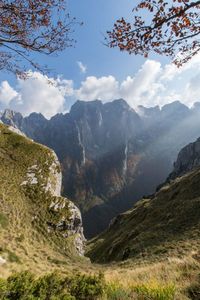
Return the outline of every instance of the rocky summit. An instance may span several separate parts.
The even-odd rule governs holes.
[[[85,233],[87,237],[91,237],[105,229],[113,217],[126,210],[131,208],[133,204],[144,195],[152,194],[158,185],[162,183],[173,169],[173,164],[180,150],[185,146],[199,137],[200,127],[199,117],[200,113],[198,102],[190,109],[178,100],[161,108],[157,107],[147,108],[140,106],[135,112],[122,98],[105,104],[98,100],[89,102],[77,101],[72,107],[69,113],[56,115],[49,120],[45,119],[41,114],[33,113],[27,117],[23,117],[18,113],[7,110],[2,114],[1,119],[3,123],[13,126],[19,129],[30,138],[51,148],[55,151],[60,161],[63,175],[62,194],[71,199],[81,209]]]

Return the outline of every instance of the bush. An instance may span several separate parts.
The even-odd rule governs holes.
[[[49,299],[55,300],[58,299],[67,300],[71,300],[76,299],[70,295],[65,287],[64,283],[64,279],[57,274],[56,273],[52,273],[39,278],[33,283],[32,294],[35,298],[36,299],[44,300]]]
[[[34,278],[32,274],[28,272],[23,272],[21,273],[15,274],[9,277],[8,278],[6,284],[6,292],[4,292],[5,298],[2,299],[21,300],[27,300],[32,293],[32,286]]]
[[[71,277],[63,277],[57,274],[58,273],[53,273],[40,277],[36,280],[32,273],[26,271],[12,275],[6,280],[0,279],[0,300],[67,300],[91,300],[100,299],[104,292],[105,286],[104,278],[101,274],[97,276],[93,275],[83,275],[79,274],[75,276]]]
[[[69,287],[70,293],[76,298],[74,299],[83,300],[93,300],[97,299],[102,296],[103,296],[105,288],[105,283],[104,276],[101,274],[97,275],[99,276],[93,275],[83,275],[79,274],[74,277],[70,279],[67,283]]]
[[[6,280],[0,279],[0,300],[3,300],[1,299],[5,298],[6,290]]]

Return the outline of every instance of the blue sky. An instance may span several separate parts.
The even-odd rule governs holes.
[[[109,101],[122,96],[134,109],[140,104],[147,106],[161,105],[176,100],[180,100],[186,104],[191,106],[193,102],[200,100],[200,89],[198,84],[200,76],[200,56],[196,57],[181,69],[178,69],[170,63],[169,59],[160,56],[152,55],[147,60],[140,56],[136,56],[121,52],[117,49],[110,49],[103,45],[104,39],[103,34],[113,26],[115,20],[123,16],[130,19],[132,14],[132,9],[137,3],[137,1],[127,0],[68,0],[69,10],[72,16],[75,16],[79,21],[84,23],[83,26],[76,26],[73,37],[77,40],[76,48],[69,48],[56,56],[34,55],[33,57],[42,64],[46,64],[52,71],[49,75],[54,82],[54,86],[49,86],[45,77],[41,74],[32,71],[31,78],[23,82],[16,79],[13,75],[0,72],[0,111],[7,107],[20,111],[26,115],[33,111],[41,112],[49,117],[59,112],[68,111],[71,105],[76,99],[87,100],[93,100],[97,98],[103,101]]]
[[[129,74],[134,74],[144,61],[144,58],[139,56],[130,56],[129,54],[120,52],[118,49],[110,49],[103,44],[106,31],[112,28],[115,20],[122,17],[130,18],[132,9],[136,3],[136,1],[126,0],[83,0],[69,0],[68,2],[70,14],[85,24],[82,26],[76,26],[73,36],[77,41],[76,48],[69,48],[56,56],[34,55],[33,57],[42,64],[47,64],[52,71],[52,75],[63,75],[65,78],[74,80],[77,85],[84,79],[84,76],[91,75],[99,77],[103,76],[112,75],[121,80],[125,78]],[[78,60],[87,66],[87,74],[81,74],[77,64]],[[7,79],[14,81],[15,77],[5,74],[0,74],[0,80]],[[158,60],[162,60],[160,56]]]

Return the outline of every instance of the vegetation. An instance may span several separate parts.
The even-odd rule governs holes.
[[[200,171],[197,169],[193,172],[163,187],[150,199],[143,199],[130,211],[118,217],[104,234],[90,242],[88,252],[94,261],[118,261],[102,265],[93,265],[87,260],[77,256],[74,246],[73,237],[63,238],[61,232],[49,229],[49,222],[56,225],[63,217],[70,218],[70,211],[67,206],[59,213],[54,211],[51,206],[52,201],[62,206],[65,198],[52,196],[45,188],[50,177],[53,187],[55,183],[50,171],[54,158],[50,150],[10,131],[6,126],[0,124],[0,167],[1,171],[0,184],[0,275],[0,300],[32,300],[36,299],[45,300],[134,300],[180,300],[199,299],[199,276],[200,264],[199,241],[199,181]]]
[[[112,30],[108,32],[108,43],[110,47],[119,47],[120,50],[125,51],[131,54],[140,54],[147,57],[150,52],[154,51],[159,54],[169,56],[173,58],[175,63],[179,66],[186,62],[199,52],[200,48],[199,32],[200,26],[199,19],[200,1],[178,0],[169,1],[159,0],[140,0],[138,5],[133,9],[134,17],[133,23],[127,21],[123,18],[116,21]],[[147,15],[145,12],[146,9]]]
[[[99,299],[99,297],[103,296],[105,285],[102,276],[83,275],[79,275],[72,277],[66,277],[53,273],[37,278],[34,277],[34,275],[26,271],[24,272],[15,274],[7,278],[7,280],[0,280],[0,299],[4,300],[32,300],[36,299],[45,300],[53,300],[57,299],[64,300],[92,300]]]
[[[126,269],[113,267],[105,270],[105,275],[95,272],[99,275],[91,274],[87,275],[79,273],[75,275],[65,275],[57,272],[49,273],[44,275],[36,276],[28,271],[24,271],[19,273],[15,273],[5,279],[0,279],[0,300],[6,300],[10,299],[15,300],[32,300],[36,299],[45,300],[106,300],[185,300],[199,300],[199,279],[197,269],[200,265],[194,260],[188,257],[187,261],[172,261],[168,263],[161,263],[140,267]],[[191,273],[185,274],[185,268],[190,269]]]
[[[33,67],[41,71],[45,70],[31,59],[30,55],[34,52],[48,54],[55,53],[73,45],[74,45],[74,40],[70,37],[76,22],[75,18],[71,18],[67,9],[67,4],[65,0],[53,0],[45,1],[29,0],[25,1],[21,0],[3,0],[0,4],[0,43],[1,47],[0,54],[0,69],[5,69],[19,75],[24,75],[25,68],[21,63],[21,61],[27,62]]]
[[[197,169],[191,173],[175,180],[175,181],[165,185],[149,199],[143,199],[136,204],[133,209],[119,216],[113,221],[111,226],[103,233],[89,242],[88,249],[88,255],[94,261],[99,262],[124,261],[131,259],[143,261],[147,260],[162,259],[171,256],[183,257],[192,251],[195,253],[199,253],[200,237],[200,220],[199,216],[200,198],[200,189],[198,184],[200,177],[200,170]]]
[[[55,168],[57,173],[57,165],[52,166],[54,159],[52,151],[45,147],[35,143],[28,139],[12,132],[5,126],[0,124],[0,170],[1,170],[0,183],[0,255],[6,262],[6,267],[0,263],[0,273],[6,275],[13,271],[19,271],[25,267],[29,267],[37,272],[51,270],[53,266],[57,266],[53,262],[60,262],[61,267],[67,265],[74,260],[77,261],[77,255],[73,240],[73,236],[64,238],[62,232],[54,230],[52,227],[65,217],[66,222],[71,215],[67,200],[61,197],[52,196],[45,188],[50,184],[54,189],[55,183],[55,176],[52,176],[51,169]],[[64,203],[65,207],[60,211],[54,211],[51,207],[51,203]],[[52,228],[48,225],[51,224]]]

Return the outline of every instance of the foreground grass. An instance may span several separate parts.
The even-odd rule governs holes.
[[[198,253],[193,253],[189,256],[180,258],[172,257],[164,261],[151,263],[136,264],[130,261],[120,265],[109,265],[105,266],[85,264],[78,271],[70,272],[67,266],[65,270],[63,266],[55,272],[47,274],[43,273],[34,275],[26,271],[12,275],[0,280],[0,299],[3,300],[11,299],[32,300],[38,299],[43,300],[82,300],[132,300],[190,300],[200,300],[200,261]]]
[[[69,276],[67,277],[61,276],[55,273],[50,274],[37,278],[35,278],[30,272],[24,272],[15,274],[9,277],[5,280],[0,280],[0,299],[5,300],[11,299],[12,300],[18,299],[25,300],[32,300],[36,299],[45,300],[55,299],[68,300],[83,299],[87,300],[104,299],[150,299],[167,300],[174,299],[175,293],[175,288],[169,285],[163,286],[156,286],[138,285],[128,289],[123,288],[119,285],[113,283],[111,284],[106,283],[104,277],[101,273],[98,275],[84,275],[78,274],[75,276]]]

